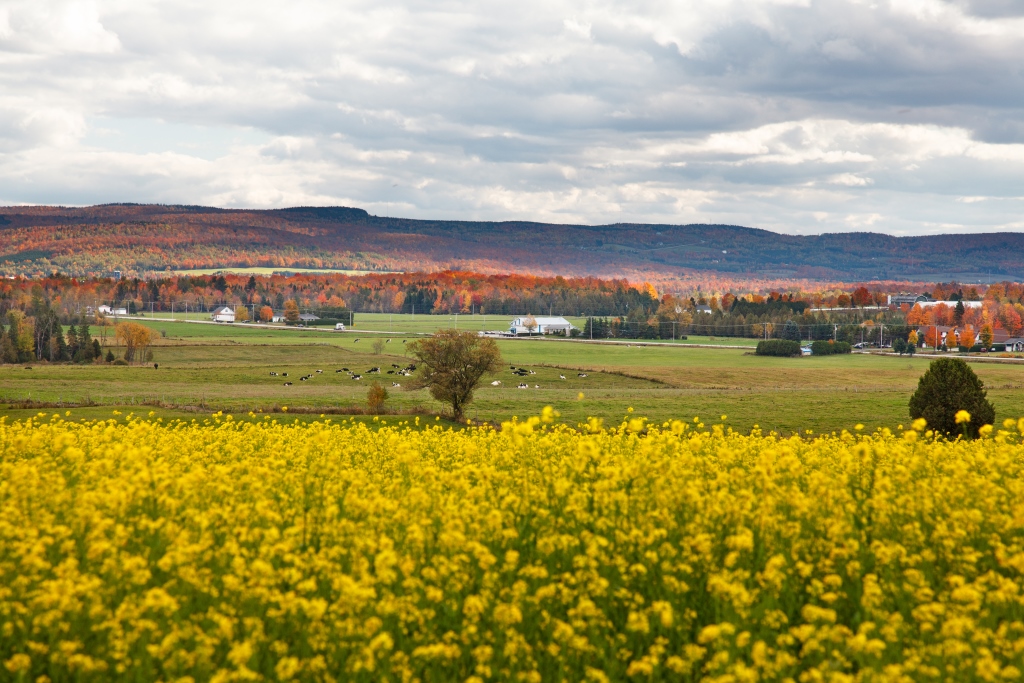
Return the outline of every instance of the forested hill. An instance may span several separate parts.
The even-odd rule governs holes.
[[[415,270],[460,269],[482,272],[527,272],[540,275],[587,275],[661,279],[696,270],[738,276],[856,281],[876,279],[957,280],[1024,279],[1024,233],[1008,233],[897,237],[873,233],[847,233],[812,236],[790,236],[741,226],[617,224],[595,226],[534,223],[418,220],[372,216],[362,209],[341,207],[302,207],[273,210],[233,210],[204,207],[118,204],[78,208],[50,207],[0,207],[0,274],[44,274],[56,269],[72,275],[106,275],[115,269],[138,274],[158,270],[249,266],[335,268],[362,270]]]

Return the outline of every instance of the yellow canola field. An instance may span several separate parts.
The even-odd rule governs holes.
[[[785,439],[678,422],[652,427],[636,419],[615,430],[548,427],[545,418],[466,430],[337,424],[243,423],[218,414],[204,423],[98,422],[77,424],[46,416],[13,424],[0,419],[0,681],[649,681],[955,681],[1019,679],[1024,668],[1024,419],[973,442],[942,442],[919,430]]]

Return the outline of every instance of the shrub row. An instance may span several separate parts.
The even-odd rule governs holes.
[[[848,354],[852,352],[852,347],[850,343],[841,341],[835,342],[830,340],[826,341],[816,341],[811,344],[811,350],[813,355],[819,356],[823,355]]]
[[[759,342],[756,348],[756,355],[767,356],[778,356],[782,357],[795,356],[800,356],[802,352],[799,342],[791,340],[777,339],[772,339]]]

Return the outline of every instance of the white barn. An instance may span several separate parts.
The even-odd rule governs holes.
[[[572,329],[578,329],[563,317],[533,317],[536,326],[531,329],[525,324],[530,316],[525,316],[514,319],[510,325],[509,333],[513,335],[526,334],[542,334],[563,333],[568,335]]]
[[[211,319],[215,322],[222,322],[233,323],[235,320],[235,314],[233,309],[228,306],[222,306],[213,310],[211,314]]]

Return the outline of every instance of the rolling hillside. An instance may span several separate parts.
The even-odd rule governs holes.
[[[596,226],[511,222],[474,222],[373,217],[361,209],[340,207],[267,210],[229,210],[205,207],[119,204],[77,208],[53,207],[0,207],[0,274],[44,274],[56,269],[75,276],[104,275],[118,268],[126,273],[223,267],[330,268],[361,270],[414,270],[461,269],[483,272],[527,272],[536,274],[668,279],[708,270],[733,277],[772,279],[867,280],[972,280],[1021,279],[1024,275],[1024,233],[895,237],[867,232],[794,237],[741,226],[613,224]]]

